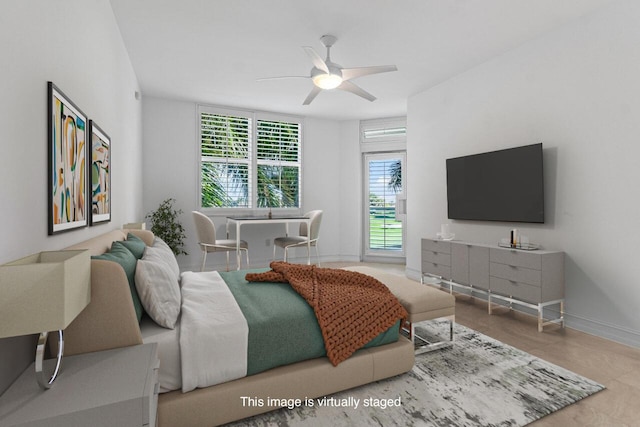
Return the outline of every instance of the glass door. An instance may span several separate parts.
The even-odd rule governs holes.
[[[404,199],[404,182],[406,156],[405,152],[394,152],[392,153],[373,153],[364,155],[364,193],[365,197],[364,226],[364,260],[380,257],[405,257]]]

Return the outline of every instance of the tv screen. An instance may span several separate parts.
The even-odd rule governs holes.
[[[450,159],[446,159],[448,214],[449,219],[537,223],[544,223],[544,196],[542,143]]]

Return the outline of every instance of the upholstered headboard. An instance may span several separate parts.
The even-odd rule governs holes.
[[[91,260],[91,302],[64,331],[64,354],[69,355],[98,351],[143,343],[131,296],[128,280],[122,267],[114,262],[102,260]],[[140,238],[148,245],[153,245],[154,236],[152,232],[147,230],[115,230],[74,245],[66,249],[88,249],[92,255],[98,255],[108,251],[113,241],[120,240],[125,240],[129,232]]]

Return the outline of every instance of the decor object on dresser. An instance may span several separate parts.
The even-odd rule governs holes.
[[[91,210],[89,218],[92,225],[98,223],[111,221],[111,139],[93,120],[89,120],[89,125],[91,162],[90,179],[91,203]]]
[[[183,254],[188,255],[183,249],[186,236],[182,225],[178,218],[182,211],[181,209],[176,210],[173,206],[175,202],[174,198],[169,198],[160,203],[159,207],[145,216],[151,220],[151,230],[154,234],[165,242],[172,250],[175,255]]]
[[[564,327],[564,252],[544,250],[530,251],[504,248],[499,246],[423,238],[422,243],[422,277],[433,277],[449,287],[451,292],[455,286],[484,296],[488,299],[488,312],[492,313],[494,299],[536,310],[538,317],[538,329],[541,333],[545,324],[558,323]],[[559,306],[559,317],[545,322],[544,309],[554,305]]]
[[[452,240],[455,238],[455,234],[451,233],[449,224],[441,224],[441,230],[439,233],[435,233],[437,237],[443,240]]]
[[[87,205],[89,198],[89,193],[87,187],[87,119],[85,114],[65,95],[51,82],[48,82],[48,235],[86,226],[87,222]]]
[[[35,368],[37,381],[42,388],[49,389],[58,375],[63,355],[63,331],[90,302],[91,265],[89,252],[82,250],[41,252],[0,266],[0,338],[28,335],[38,333],[40,334],[36,352]],[[57,362],[53,374],[49,380],[45,379],[43,371],[43,361],[48,332],[58,330],[58,341]]]
[[[198,243],[203,253],[203,258],[201,267],[201,271],[204,271],[205,267],[207,254],[210,252],[226,252],[226,262],[227,272],[229,269],[229,252],[238,250],[244,251],[246,256],[247,266],[249,265],[248,249],[248,245],[246,241],[240,239],[238,247],[238,242],[234,239],[217,239],[216,234],[215,225],[209,217],[197,211],[192,211],[192,213],[196,227],[198,236]],[[237,267],[240,268],[240,263]]]
[[[288,249],[294,247],[303,246],[307,246],[307,260],[310,264],[310,246],[314,246],[316,250],[316,254],[318,266],[320,265],[320,261],[317,243],[319,238],[319,231],[321,223],[323,211],[321,210],[314,210],[303,215],[311,220],[308,227],[306,222],[301,222],[298,236],[288,236],[274,238],[273,257],[275,260],[276,247],[280,247],[284,249],[284,261],[287,262]]]
[[[65,357],[65,375],[57,381],[55,389],[45,393],[40,392],[34,384],[32,371],[27,369],[0,398],[0,425],[4,426],[27,425],[33,427],[56,427],[79,426],[105,427],[118,426],[156,426],[158,391],[158,370],[160,362],[156,343],[152,343]]]

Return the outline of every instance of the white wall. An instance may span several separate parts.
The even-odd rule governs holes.
[[[171,197],[176,199],[175,207],[182,210],[181,222],[186,231],[186,250],[190,255],[178,257],[181,269],[186,270],[199,269],[202,256],[197,244],[197,236],[190,211],[196,210],[198,203],[197,184],[199,177],[197,158],[197,106],[195,102],[187,102],[148,97],[144,97],[143,103],[144,145],[144,185],[145,191],[143,203],[145,214],[155,209],[161,201]],[[339,122],[316,119],[305,119],[303,127],[304,136],[303,147],[303,207],[305,211],[320,209],[324,210],[320,234],[319,252],[323,261],[337,260],[340,253],[340,194],[341,190],[340,169],[340,150],[341,130]],[[274,226],[247,225],[242,228],[242,239],[249,243],[251,267],[266,267],[272,256],[272,240],[284,233],[284,225]],[[225,254],[216,254],[208,257],[207,268],[225,268]],[[213,217],[219,235],[225,236],[225,215]],[[306,257],[306,249],[297,249],[291,253],[293,257]],[[278,256],[282,256],[279,249]]]
[[[138,217],[142,213],[141,147],[141,105],[134,97],[138,84],[122,40],[108,0],[68,0],[62,3],[45,0],[32,0],[16,2],[3,2],[0,18],[0,55],[2,59],[0,85],[2,100],[0,104],[0,186],[3,202],[0,206],[1,241],[0,264],[34,252],[62,248],[117,227]],[[47,234],[47,81],[52,81],[112,138],[112,222],[51,236]],[[13,357],[20,352],[34,354],[35,349],[29,337],[22,341],[0,339],[0,393],[5,385],[5,379],[22,371],[19,366],[31,360]]]
[[[640,153],[640,48],[640,3],[621,1],[520,47],[411,98],[408,107],[408,210],[409,220],[407,272],[417,278],[420,268],[420,237],[435,236],[442,222],[447,222],[445,167],[445,158],[541,142],[544,149],[545,199],[546,224],[536,225],[458,221],[449,221],[457,239],[478,242],[496,243],[515,227],[546,248],[563,250],[566,254],[566,305],[568,325],[640,347],[640,318],[637,314],[640,298],[638,250],[640,207],[637,186],[640,181],[640,169],[637,164]]]
[[[362,172],[362,156],[360,152],[359,134],[360,126],[359,121],[345,121],[340,124],[341,135],[340,139],[341,143],[338,151],[340,163],[341,190],[340,195],[340,226],[339,230],[340,240],[340,246],[339,259],[343,261],[360,261],[362,256],[362,210],[363,202],[362,187],[363,183]]]

